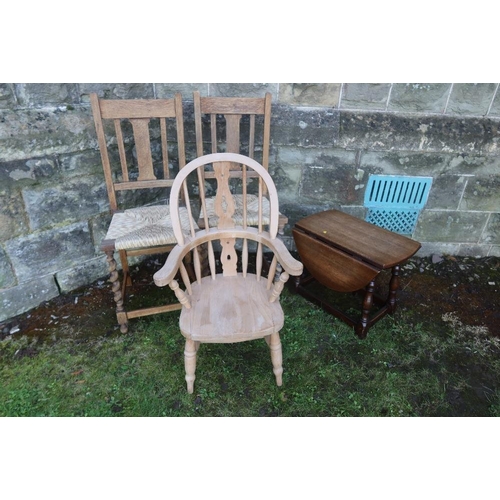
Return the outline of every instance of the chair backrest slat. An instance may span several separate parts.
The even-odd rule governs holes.
[[[177,137],[178,149],[179,166],[179,170],[183,168],[186,164],[185,149],[184,123],[183,120],[183,110],[181,94],[177,93],[174,97],[174,105]]]
[[[250,117],[249,141],[249,148],[248,155],[250,158],[254,158],[255,142],[255,114],[251,114]]]
[[[263,253],[262,244],[259,242],[257,246],[256,257],[256,273],[257,281],[260,281],[261,276],[262,272],[263,257]]]
[[[253,159],[258,155],[263,159],[259,162],[267,171],[269,163],[271,108],[272,95],[267,92],[263,98],[231,97],[202,97],[198,91],[193,93],[197,156],[203,155],[207,146],[204,141],[210,141],[210,150],[214,155],[221,150],[229,153],[244,154]],[[238,203],[243,204],[240,208],[242,212],[242,224],[245,229],[248,223],[257,225],[262,232],[264,217],[263,208],[263,198],[267,196],[266,186],[259,182],[258,200],[254,201],[248,193],[257,193],[257,184],[248,181],[256,174],[250,169],[247,174],[247,167],[234,164],[231,168],[231,177],[235,179],[231,185],[232,192],[243,191]],[[250,218],[253,222],[249,221],[248,217],[250,213],[248,206],[248,199],[252,199],[252,206],[259,211],[252,212]],[[211,171],[203,171],[203,180],[214,178],[215,174]]]
[[[181,261],[180,268],[180,273],[184,284],[189,295],[192,295],[192,290],[190,280],[185,266]]]
[[[143,189],[160,188],[171,187],[173,183],[173,179],[158,179],[156,180],[140,181],[120,182],[114,183],[114,190],[117,191],[130,190]]]
[[[121,119],[114,119],[115,130],[117,141],[122,172],[123,180],[124,182],[128,182],[129,180],[127,163],[125,151],[122,131],[121,124]]]
[[[268,291],[270,289],[274,281],[276,271],[277,267],[277,259],[276,255],[273,255],[273,259],[269,268],[268,274],[267,287]]]
[[[163,165],[163,171],[164,179],[169,179],[170,175],[168,165],[168,150],[167,131],[166,118],[160,118],[161,140],[162,157]]]
[[[149,126],[149,119],[130,119],[133,128],[134,140],[136,148],[137,159],[139,174],[138,179],[139,181],[150,180],[155,180],[157,179],[154,173],[153,166],[153,161],[151,153],[150,135]]]
[[[202,275],[200,258],[199,253],[199,248],[195,248],[192,253],[193,257],[193,262],[195,274],[197,279],[198,283],[201,283]]]
[[[271,93],[266,93],[264,105],[264,119],[263,142],[263,147],[262,164],[268,171],[269,163],[270,139],[271,106]]]
[[[237,276],[237,265],[238,261],[237,254],[235,249],[235,245],[236,241],[235,238],[226,238],[219,240],[222,247],[221,258],[220,257],[223,272],[223,276]]]
[[[208,249],[209,267],[212,279],[215,280],[216,276],[216,268],[215,255],[213,247],[212,241],[208,241]]]
[[[242,186],[243,220],[243,226],[245,230],[247,227],[247,211],[248,213],[247,204],[247,167],[246,165],[242,165]]]
[[[216,114],[211,114],[210,116],[211,128],[211,139],[212,147],[211,152],[213,153],[217,153],[217,135],[216,118]]]
[[[240,127],[241,115],[230,114],[232,115],[224,115],[226,122],[226,152],[235,153],[240,154]]]
[[[202,207],[204,223],[204,227],[207,228],[209,227],[209,223],[208,214],[206,208],[205,189],[203,189],[204,185],[204,178],[203,173],[201,169],[197,169],[198,185],[200,188],[199,190],[201,207]]]
[[[263,206],[262,208],[263,200],[263,183],[262,178],[259,178],[258,197],[258,228],[259,232],[262,232],[263,228]]]
[[[187,182],[184,182],[183,185],[182,198],[185,203],[188,214],[191,236],[195,237],[195,232],[194,219],[193,219],[191,206],[187,184]]]
[[[204,155],[203,149],[202,124],[201,117],[201,103],[199,99],[195,99],[194,102],[195,126],[196,146],[197,156],[199,157]]]
[[[118,209],[116,190],[149,189],[162,186],[170,186],[169,161],[169,146],[167,138],[167,119],[174,119],[177,136],[177,154],[179,170],[185,165],[184,125],[181,94],[177,94],[172,99],[101,99],[93,92],[90,99],[111,209],[113,212]],[[121,176],[111,161],[114,157],[107,148],[118,148]],[[156,142],[160,142],[162,167],[160,167],[158,157],[158,169],[156,169]],[[112,121],[114,125],[114,135],[116,146],[112,136],[112,129],[105,127],[105,121]],[[132,147],[134,147],[136,161],[132,159]],[[137,173],[132,169],[137,162]],[[159,130],[160,140],[156,139]]]
[[[248,270],[248,241],[245,237],[243,240],[242,249],[242,273],[245,278],[246,278]]]

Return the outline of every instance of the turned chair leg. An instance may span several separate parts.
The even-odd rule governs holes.
[[[117,266],[114,257],[114,251],[106,251],[107,260],[109,268],[110,274],[109,280],[112,285],[112,290],[114,298],[116,305],[116,312],[118,324],[120,325],[120,331],[123,333],[127,333],[128,329],[128,318],[123,306],[123,298],[121,289],[120,284],[118,272],[116,269]]]
[[[119,252],[121,264],[122,264],[122,270],[123,274],[124,286],[127,287],[132,285],[132,280],[130,274],[129,266],[128,261],[127,254],[125,250],[120,250]]]
[[[273,367],[273,372],[275,376],[277,385],[280,386],[282,385],[282,375],[283,371],[282,364],[282,349],[280,340],[279,333],[275,333],[265,337],[265,339],[270,349],[271,359]]]
[[[196,357],[198,348],[200,343],[189,339],[186,339],[184,355],[185,367],[185,378],[187,385],[187,390],[189,394],[192,394],[194,390],[194,386],[196,366]]]

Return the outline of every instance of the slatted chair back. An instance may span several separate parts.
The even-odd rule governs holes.
[[[267,171],[269,168],[271,115],[272,98],[270,92],[261,98],[235,97],[201,97],[199,92],[193,92],[197,156],[201,156],[208,153],[213,154],[223,152],[242,154],[258,161]],[[258,177],[254,170],[243,168],[231,168],[232,183],[230,189],[234,194],[238,190],[243,176]],[[252,187],[249,183],[248,224],[254,226],[258,224],[256,188],[252,191]],[[288,219],[284,214],[279,214],[279,233],[283,235]],[[212,220],[213,210],[213,199],[207,203],[210,226],[215,225]],[[215,175],[214,171],[204,171],[203,180],[214,179]],[[236,196],[234,200],[238,211],[242,213],[242,201],[240,196]],[[264,205],[264,223],[267,224],[267,215],[268,207]],[[203,228],[203,216],[197,223]],[[264,195],[266,190],[264,185]]]
[[[227,152],[232,153],[241,153],[254,159],[259,150],[258,159],[267,171],[269,164],[271,105],[272,98],[270,93],[266,93],[264,98],[218,97],[201,97],[200,92],[193,92],[195,121],[197,156],[202,156],[207,153]],[[206,143],[209,143],[208,151]]]
[[[109,199],[112,212],[118,211],[117,191],[171,187],[173,182],[169,170],[169,149],[176,150],[179,170],[186,164],[185,154],[184,131],[181,94],[177,94],[172,99],[130,100],[115,100],[101,99],[93,92],[90,99],[104,172]],[[169,140],[167,132],[170,119],[175,121],[176,136],[174,141]],[[156,152],[159,134],[159,154]]]
[[[174,170],[181,170],[186,163],[185,156],[184,129],[182,102],[180,94],[170,99],[115,100],[101,99],[93,92],[90,99],[112,216],[106,235],[101,243],[101,248],[106,254],[118,322],[123,333],[128,332],[128,319],[180,309],[178,303],[130,310],[125,304],[127,290],[132,284],[128,258],[136,256],[168,252],[177,244],[171,227],[168,203],[168,192],[174,182],[170,175],[170,164]],[[123,277],[121,285],[114,254],[119,251]],[[119,207],[119,200],[130,204],[135,197],[136,202],[134,207]],[[122,196],[131,190],[143,190],[136,196]],[[185,215],[187,230],[195,221],[188,221]]]

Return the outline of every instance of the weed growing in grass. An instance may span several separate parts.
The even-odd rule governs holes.
[[[275,385],[268,348],[263,340],[233,344],[204,344],[200,347],[194,395],[188,395],[185,387],[183,358],[184,340],[178,329],[178,312],[138,319],[127,335],[102,337],[84,341],[75,338],[53,341],[8,338],[0,343],[0,415],[5,416],[409,416],[500,415],[500,372],[499,343],[482,332],[472,331],[459,324],[450,315],[438,323],[425,325],[412,318],[411,311],[385,318],[373,327],[365,340],[359,340],[350,328],[298,296],[284,290],[281,301],[286,317],[282,335],[284,376],[281,389]]]

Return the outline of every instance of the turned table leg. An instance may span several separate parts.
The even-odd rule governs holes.
[[[399,276],[400,270],[400,266],[397,265],[392,268],[392,274],[391,279],[389,285],[389,294],[387,308],[388,306],[388,312],[391,314],[395,312],[397,305],[397,289],[398,291],[400,281]]]
[[[362,313],[361,318],[358,324],[356,325],[355,330],[357,336],[362,339],[366,338],[367,333],[369,326],[369,315],[371,308],[373,304],[373,297],[375,286],[375,280],[373,280],[367,285],[362,307]]]

